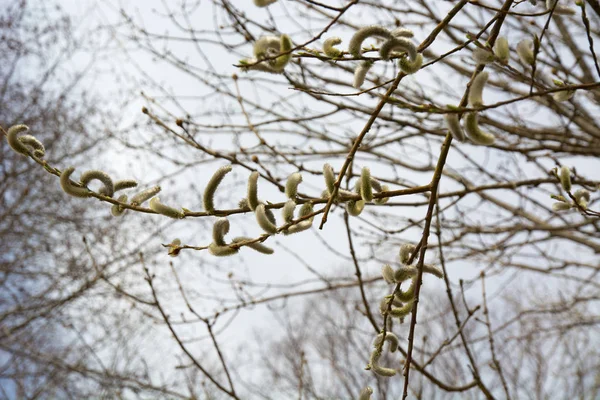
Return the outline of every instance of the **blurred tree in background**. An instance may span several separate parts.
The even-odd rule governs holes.
[[[599,337],[600,311],[598,185],[600,68],[596,56],[600,25],[600,5],[595,1],[328,1],[181,1],[167,3],[97,4],[89,8],[99,24],[86,39],[73,34],[72,23],[58,12],[29,7],[26,2],[8,8],[2,20],[3,44],[3,88],[2,127],[25,123],[47,149],[45,160],[23,157],[2,145],[3,191],[0,230],[3,240],[1,310],[4,396],[17,397],[351,399],[371,386],[374,399],[442,399],[597,398],[600,394]],[[104,169],[113,180],[136,179],[139,187],[107,197],[92,184],[88,199],[75,199],[58,190],[58,175],[73,165],[72,188],[84,170]],[[128,67],[91,79],[93,89],[117,87],[126,94],[122,103],[102,97],[112,111],[99,110],[79,84],[81,76],[67,68],[69,55],[84,48],[94,72],[117,63]],[[134,201],[131,196],[159,183],[163,191],[148,203]],[[381,331],[400,340],[397,353],[372,342]],[[405,317],[394,318],[393,293],[410,297]],[[259,243],[275,251],[271,256],[253,251]],[[407,276],[386,277],[385,264]],[[354,48],[357,32],[373,35]],[[406,244],[415,246],[403,260],[398,251]],[[27,23],[26,15],[49,26]],[[376,363],[393,370],[383,376]],[[275,225],[266,210],[274,211]]]

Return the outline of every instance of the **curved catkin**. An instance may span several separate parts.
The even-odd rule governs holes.
[[[486,65],[494,62],[495,58],[493,53],[486,49],[480,48],[481,47],[477,47],[473,50],[472,54],[473,60],[479,65]]]
[[[522,63],[528,65],[533,65],[535,61],[534,54],[532,48],[532,41],[528,39],[524,39],[517,44],[516,50],[519,57]]]
[[[573,205],[571,203],[559,202],[555,202],[554,204],[553,202],[552,209],[555,211],[565,211],[571,209]]]
[[[360,63],[356,68],[354,73],[354,77],[353,88],[360,89],[364,82],[367,74],[374,62],[366,60]]]
[[[130,204],[134,206],[139,206],[149,199],[156,195],[157,194],[161,191],[161,187],[159,186],[155,186],[150,188],[149,188],[135,195],[131,198]]]
[[[394,283],[394,271],[392,267],[387,264],[382,267],[382,276],[387,283]]]
[[[475,143],[481,145],[492,145],[495,141],[495,137],[493,134],[484,132],[479,128],[478,121],[477,113],[468,113],[465,118],[465,131],[468,138]]]
[[[219,246],[215,243],[211,243],[208,247],[210,254],[220,257],[221,256],[229,256],[235,254],[240,250],[236,248],[232,248],[228,246]]]
[[[505,37],[498,37],[495,42],[493,49],[496,57],[502,64],[508,64],[510,57],[510,50],[508,42]]]
[[[361,390],[361,391],[359,395],[358,400],[371,400],[371,396],[373,393],[373,389],[370,387],[368,386]]]
[[[253,212],[259,204],[257,192],[258,190],[257,186],[257,182],[259,177],[259,173],[257,171],[253,171],[250,175],[248,179],[247,194],[247,205]]]
[[[390,311],[390,316],[399,318],[402,322],[405,317],[411,313],[414,304],[412,300],[410,301],[409,301],[401,307],[393,308]]]
[[[264,204],[260,204],[255,211],[256,218],[259,225],[264,231],[270,234],[274,234],[278,231],[276,225],[272,223],[268,217],[267,217]]]
[[[415,252],[416,248],[414,245],[410,244],[404,244],[400,246],[399,254],[399,258],[401,263],[404,264],[408,264],[409,261],[413,253]],[[412,261],[414,262],[418,257],[414,257],[416,259]]]
[[[263,36],[258,39],[255,43],[253,47],[253,52],[255,57],[260,60],[260,59],[274,55],[278,54],[280,47],[280,38],[276,36]]]
[[[339,37],[330,37],[324,41],[323,48],[324,53],[329,57],[336,58],[341,56],[343,52],[339,50],[333,47],[342,43],[342,39]]]
[[[388,202],[389,201],[389,197],[381,197],[383,198],[378,198],[374,199],[374,203],[377,204],[384,204]],[[378,192],[386,192],[390,190],[389,186],[385,185],[384,185],[380,188],[382,189]]]
[[[379,360],[381,356],[381,353],[375,349],[371,355],[370,362],[371,370],[377,374],[377,375],[389,377],[393,376],[397,373],[395,369],[383,367],[379,365]]]
[[[483,71],[478,74],[473,80],[472,84],[469,91],[468,100],[471,106],[475,107],[483,105],[482,93],[489,76],[487,72]]]
[[[413,42],[406,38],[400,37],[393,37],[382,44],[379,51],[380,57],[384,60],[389,60],[392,56],[394,52],[401,51],[407,53],[411,61],[415,60],[417,56],[417,51],[416,47]]]
[[[419,53],[416,57],[414,61],[410,61],[408,57],[403,57],[399,59],[398,64],[400,68],[405,74],[410,75],[415,73],[421,69],[423,62],[423,56]]]
[[[297,172],[290,175],[287,180],[285,188],[285,194],[288,198],[293,200],[296,199],[298,186],[302,181],[302,175]]]
[[[386,332],[385,339],[385,341],[389,343],[389,351],[391,352],[395,352],[398,348],[399,344],[399,340],[398,338],[394,333],[390,332]],[[383,333],[380,333],[376,338],[373,345],[376,347],[379,346],[384,339],[383,337]]]
[[[282,214],[284,222],[286,223],[290,223],[294,218],[294,212],[296,205],[296,203],[292,200],[288,200],[285,204],[282,210]]]
[[[66,169],[61,173],[60,180],[60,185],[64,192],[70,195],[75,197],[79,197],[83,198],[91,196],[91,192],[88,189],[75,186],[71,184],[70,177],[76,168],[72,166]]]
[[[410,38],[414,37],[414,35],[413,31],[407,28],[399,27],[391,31],[391,35],[395,37],[401,37]]]
[[[7,140],[10,146],[15,152],[20,153],[26,155],[28,154],[28,149],[19,139],[18,135],[22,132],[29,130],[28,126],[20,124],[21,125],[15,125],[10,127],[7,132]]]
[[[360,29],[353,35],[349,43],[348,52],[355,57],[361,56],[362,44],[367,38],[372,37],[379,37],[387,39],[392,38],[391,32],[387,29],[381,26],[374,25],[372,26],[367,26]]]
[[[261,243],[257,242],[251,242],[253,243],[246,244],[245,247],[248,247],[260,253],[265,254],[273,254],[274,250],[271,248]],[[236,243],[253,240],[252,238],[246,237],[237,237],[231,242]]]
[[[114,192],[127,189],[136,187],[138,186],[138,182],[134,180],[119,180],[114,183]],[[100,192],[103,194],[105,194],[101,192],[103,191]]]
[[[229,231],[230,227],[229,219],[225,218],[219,218],[214,223],[212,232],[213,242],[218,246],[225,246],[226,244],[224,237]]]
[[[335,174],[333,169],[331,165],[326,163],[323,167],[323,174],[327,189],[327,190],[330,196],[334,191],[335,183]]]
[[[367,167],[363,167],[361,172],[360,187],[360,193],[363,200],[369,202],[373,200],[373,193],[371,181],[370,169]]]
[[[461,142],[463,142],[465,138],[465,135],[460,123],[458,114],[445,114],[444,119],[446,126],[451,134],[453,138]]]
[[[266,7],[278,1],[276,0],[254,0],[254,5],[261,8]]]
[[[279,53],[288,53],[282,55],[278,57],[271,63],[271,67],[277,72],[281,72],[289,62],[292,57],[291,51],[293,47],[293,44],[290,37],[286,34],[280,35],[280,42]]]
[[[583,200],[587,203],[590,201],[590,193],[588,190],[584,189],[579,189],[575,191],[573,195],[577,201],[578,203]]]
[[[231,165],[227,165],[220,168],[216,171],[209,181],[205,189],[203,199],[203,203],[204,207],[207,212],[212,213],[215,211],[214,202],[214,196],[217,189],[219,185],[223,179],[232,169]]]
[[[311,217],[298,223],[293,225],[283,232],[285,235],[301,232],[310,229],[313,223],[314,217]],[[299,213],[299,218],[305,217],[309,215],[313,212],[313,204],[310,202],[305,202],[301,207]]]
[[[44,146],[38,139],[31,135],[25,135],[18,137],[18,141],[22,143],[26,147],[33,149],[33,153],[36,157],[41,158],[45,155],[45,150]]]
[[[111,214],[116,217],[118,217],[122,215],[126,210],[126,209],[121,206],[117,204],[111,206]],[[121,195],[117,200],[121,203],[122,203],[126,204],[128,196],[126,195]]]
[[[149,207],[151,209],[157,213],[172,218],[177,219],[181,219],[185,217],[185,216],[182,210],[178,210],[172,207],[165,205],[161,203],[159,197],[155,197],[150,200]]]
[[[416,276],[414,276],[410,282],[410,284],[409,288],[405,291],[401,290],[397,292],[396,291],[395,298],[403,302],[408,302],[413,301],[415,292],[416,284]]]
[[[411,266],[403,265],[393,273],[393,282],[398,283],[400,283],[405,281],[416,276],[418,271],[416,267]]]
[[[365,204],[364,200],[349,200],[346,204],[346,209],[350,216],[356,216],[360,215],[364,208]]]
[[[562,166],[560,169],[559,176],[560,182],[563,188],[566,192],[570,192],[572,187],[571,178],[570,176],[571,174],[570,168],[566,166]]]
[[[108,174],[102,171],[98,170],[90,170],[81,174],[80,181],[83,186],[87,186],[93,180],[99,180],[104,185],[100,192],[108,197],[112,197],[114,194],[114,185],[112,180]]]
[[[444,275],[441,269],[434,265],[428,264],[424,264],[423,267],[423,271],[424,273],[428,273],[437,277],[441,279],[445,276]]]

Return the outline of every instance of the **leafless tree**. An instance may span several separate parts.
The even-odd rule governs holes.
[[[145,254],[127,258],[137,272],[109,288],[136,307],[129,315],[158,325],[156,331],[173,339],[160,345],[161,361],[137,354],[148,367],[146,382],[163,375],[170,395],[193,398],[355,398],[368,385],[376,398],[594,398],[600,395],[598,353],[600,242],[597,196],[600,147],[598,112],[600,73],[594,45],[600,41],[600,7],[596,1],[481,1],[429,2],[424,0],[319,2],[306,0],[242,3],[227,1],[180,1],[142,10],[104,8],[105,31],[122,43],[120,56],[132,63],[144,103],[142,111],[120,129],[119,140],[148,171],[139,185],[160,183],[165,194],[146,203],[106,195],[63,179],[68,190],[100,200],[106,211],[112,207],[123,221],[171,221],[145,242],[146,248],[163,248],[163,255],[151,261]],[[59,176],[68,166],[84,164],[71,160],[30,157],[18,166]],[[250,339],[242,319],[257,316],[266,326]],[[297,280],[278,275],[268,257],[296,272]],[[398,352],[389,352],[383,340],[373,345],[376,336],[400,339]],[[250,255],[261,244],[275,250],[274,256]],[[87,246],[90,263],[103,245]],[[274,223],[268,219],[268,210],[286,213]],[[323,48],[324,40],[339,36],[334,48]],[[243,239],[226,239],[229,225]],[[398,305],[393,296],[411,296]],[[361,42],[355,34],[375,35]],[[399,307],[409,307],[399,319]],[[265,267],[264,279],[255,270]],[[166,254],[179,257],[168,263]]]

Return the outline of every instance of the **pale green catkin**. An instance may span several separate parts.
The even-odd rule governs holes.
[[[570,192],[572,187],[571,178],[570,176],[571,174],[570,168],[566,166],[562,166],[560,169],[559,176],[560,181],[563,188],[566,192]]]
[[[257,242],[251,242],[253,243],[246,244],[245,247],[248,247],[260,253],[265,254],[273,254],[274,250],[271,248],[261,243]],[[237,237],[233,239],[232,243],[237,243],[252,240],[251,238],[245,237]]]
[[[395,37],[388,40],[380,47],[380,57],[384,60],[389,60],[393,56],[395,52],[399,51],[407,53],[411,61],[415,61],[417,57],[417,50],[415,45],[409,39],[401,37]]]
[[[323,52],[329,57],[336,58],[341,56],[343,52],[339,50],[333,47],[342,43],[342,39],[339,37],[330,37],[324,41],[323,48]]]
[[[150,200],[149,207],[154,211],[159,214],[164,215],[171,218],[177,219],[181,219],[185,217],[185,216],[182,210],[179,210],[161,203],[158,197],[155,197]]]
[[[331,165],[326,163],[323,167],[323,174],[329,196],[333,193],[336,179],[335,174]]]
[[[85,188],[78,187],[73,185],[70,180],[70,177],[75,170],[75,167],[71,166],[66,169],[61,173],[60,180],[60,185],[64,192],[70,195],[75,197],[79,197],[83,198],[90,197],[92,192]]]
[[[373,389],[370,387],[368,386],[363,389],[362,390],[359,395],[358,400],[371,400],[371,396],[373,393]]]
[[[10,146],[15,152],[26,155],[28,154],[28,149],[19,139],[19,133],[29,130],[28,126],[20,124],[22,125],[15,125],[10,127],[7,132],[7,140]]]
[[[209,181],[205,189],[203,199],[203,204],[206,211],[210,213],[214,213],[215,209],[214,202],[214,196],[217,189],[219,185],[223,179],[232,169],[231,165],[227,165],[220,168],[215,172]]]
[[[444,114],[444,118],[447,128],[451,134],[453,138],[461,142],[463,142],[465,138],[465,135],[460,123],[458,114]]]
[[[510,57],[510,50],[508,42],[505,37],[498,37],[494,45],[493,49],[496,56],[499,61],[503,64],[508,64]]]
[[[214,223],[212,232],[213,242],[218,246],[225,246],[226,244],[224,237],[229,231],[230,227],[229,219],[225,218],[219,218]]]
[[[285,193],[288,198],[292,200],[295,200],[297,196],[298,185],[302,182],[302,175],[297,172],[290,175],[287,180],[285,188]]]
[[[80,181],[82,185],[87,187],[92,180],[98,180],[103,183],[103,187],[100,191],[100,193],[108,197],[112,197],[114,194],[114,185],[112,180],[108,174],[103,171],[97,170],[90,170],[81,174]]]
[[[349,53],[358,58],[361,54],[361,50],[362,44],[367,38],[372,37],[379,37],[383,38],[388,39],[393,37],[391,32],[387,29],[381,26],[374,25],[361,28],[354,34],[349,43],[348,50]]]
[[[405,74],[410,75],[415,73],[420,70],[423,64],[423,56],[419,53],[414,61],[412,61],[407,57],[403,57],[399,59],[398,64],[400,68]]]
[[[385,341],[389,343],[389,351],[393,353],[394,352],[398,349],[399,344],[399,340],[397,336],[393,333],[391,332],[386,332],[385,339]],[[383,338],[383,333],[380,333],[376,338],[373,344],[375,347],[379,346],[384,339]]]
[[[253,211],[255,211],[257,206],[259,205],[258,194],[257,181],[258,183],[259,174],[257,171],[253,171],[250,175],[248,179],[247,192],[247,204],[249,208]]]
[[[409,244],[404,244],[400,246],[399,254],[399,258],[401,263],[404,264],[408,264],[409,261],[412,254],[416,249],[415,245]],[[417,257],[416,256],[415,261]]]
[[[278,231],[276,225],[271,222],[267,216],[265,209],[265,204],[260,204],[255,211],[256,218],[259,225],[264,231],[270,234],[274,234]]]
[[[482,71],[474,78],[471,86],[469,92],[468,99],[470,106],[477,107],[483,105],[482,93],[489,76],[488,72]]]
[[[290,223],[294,218],[294,212],[296,205],[296,203],[292,200],[288,200],[285,204],[282,210],[282,215],[285,223]]]
[[[22,143],[26,148],[31,148],[33,151],[33,153],[36,157],[41,158],[45,155],[45,150],[44,146],[38,139],[31,135],[23,135],[18,137],[18,141]]]
[[[369,202],[373,200],[373,193],[371,180],[370,169],[367,167],[363,167],[361,172],[360,185],[360,193],[362,198],[365,202]]]
[[[127,210],[121,206],[117,204],[113,204],[111,208],[111,214],[116,217],[118,217],[122,215],[122,214]],[[128,195],[121,195],[117,200],[121,203],[127,204]]]
[[[378,375],[383,376],[390,377],[396,375],[396,370],[391,368],[383,367],[379,365],[379,360],[382,354],[376,349],[371,353],[370,364],[371,370]]]
[[[473,112],[467,114],[465,118],[465,129],[466,135],[470,140],[476,144],[483,145],[492,145],[495,141],[495,137],[492,133],[483,132],[479,127],[478,122],[478,118],[477,113]]]
[[[235,254],[240,250],[236,248],[232,248],[228,246],[219,246],[214,243],[211,243],[208,248],[209,251],[212,255],[220,257],[223,256],[229,256]]]
[[[157,194],[161,191],[161,187],[159,186],[155,186],[138,193],[131,198],[130,204],[134,206],[139,206],[143,204],[143,203]]]

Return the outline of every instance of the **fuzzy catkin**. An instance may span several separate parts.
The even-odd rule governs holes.
[[[259,242],[253,242],[245,245],[245,247],[248,247],[260,253],[265,254],[273,254],[274,250],[271,248]],[[251,239],[253,238],[244,237],[237,237],[233,239],[232,243],[236,243],[253,240]]]
[[[532,41],[528,39],[524,39],[517,44],[516,50],[519,57],[522,63],[528,65],[533,65],[535,61],[534,54],[532,48]]]
[[[572,187],[570,174],[571,174],[569,167],[565,166],[560,167],[559,177],[560,181],[563,188],[566,192],[570,192]]]
[[[372,37],[379,37],[383,38],[388,39],[393,37],[389,30],[381,26],[374,25],[372,26],[367,26],[360,29],[353,35],[349,43],[348,50],[349,53],[358,58],[361,54],[362,44],[367,38]]]
[[[155,186],[150,188],[149,188],[135,195],[131,198],[130,204],[134,206],[139,206],[149,199],[156,195],[157,194],[161,191],[161,187],[159,186]]]
[[[371,181],[370,169],[367,167],[363,167],[361,172],[360,185],[360,193],[362,198],[365,202],[369,202],[373,200],[373,193]]]
[[[220,218],[215,221],[213,226],[212,235],[213,239],[213,243],[218,246],[225,246],[226,244],[224,237],[229,231],[230,227],[229,219],[225,218]]]
[[[401,37],[395,37],[388,40],[380,47],[380,57],[384,60],[388,60],[393,56],[394,51],[402,51],[407,53],[411,61],[414,61],[417,57],[417,50],[415,45],[409,39]]]
[[[97,170],[90,170],[81,174],[80,181],[83,186],[87,186],[93,180],[99,180],[104,185],[100,192],[102,194],[108,197],[112,197],[114,194],[114,185],[112,180],[108,174],[103,171]]]
[[[277,232],[277,228],[275,224],[268,218],[266,213],[264,204],[260,204],[255,211],[255,215],[258,223],[261,228],[266,232],[270,234],[274,234]]]
[[[324,53],[329,57],[336,58],[341,56],[343,52],[339,50],[333,47],[342,43],[342,39],[339,37],[330,37],[324,41],[323,48]]]
[[[468,99],[470,106],[477,107],[483,105],[482,93],[489,76],[488,72],[482,71],[474,78],[471,86],[469,92]]]
[[[18,141],[22,143],[25,147],[33,149],[33,153],[36,157],[41,158],[45,155],[45,150],[44,146],[38,139],[31,135],[23,135],[18,137]]]
[[[219,185],[223,179],[232,169],[231,165],[227,165],[220,168],[215,172],[209,181],[205,189],[203,199],[203,204],[206,211],[210,213],[214,213],[215,209],[214,202],[214,196],[217,189]]]
[[[28,149],[19,139],[19,133],[29,130],[28,126],[20,124],[22,125],[15,125],[10,127],[7,132],[7,140],[11,148],[18,153],[26,155],[28,154]]]
[[[468,138],[475,143],[481,145],[492,145],[495,141],[495,137],[493,134],[482,131],[479,127],[477,113],[473,112],[474,113],[468,113],[465,118],[465,131]]]
[[[400,68],[406,75],[410,75],[415,73],[421,69],[423,62],[423,56],[419,53],[416,57],[414,61],[412,61],[407,57],[403,57],[399,59],[398,64]]]
[[[61,173],[60,180],[60,185],[64,192],[72,196],[77,197],[85,198],[91,196],[91,192],[88,189],[79,187],[72,185],[71,180],[70,182],[70,177],[75,170],[75,167],[71,166],[66,169]]]
[[[302,181],[302,175],[297,172],[290,175],[287,180],[285,188],[285,194],[289,199],[294,200],[296,199],[298,186]]]
[[[498,37],[494,45],[493,49],[496,56],[499,61],[503,64],[508,64],[510,57],[510,50],[508,42],[505,37]]]
[[[247,205],[253,212],[259,204],[258,196],[257,192],[258,192],[257,184],[259,176],[259,174],[257,171],[253,171],[250,175],[248,179],[247,192]]]
[[[447,128],[451,134],[453,138],[461,142],[463,142],[465,138],[465,135],[460,123],[458,114],[445,114],[444,119]]]
[[[181,219],[185,217],[185,216],[182,210],[179,210],[161,203],[159,197],[155,197],[150,200],[149,207],[154,211],[159,214],[164,215],[171,218],[177,219]]]
[[[356,89],[360,89],[364,82],[367,74],[374,62],[366,60],[360,63],[356,68],[354,74],[354,78],[353,87]]]

